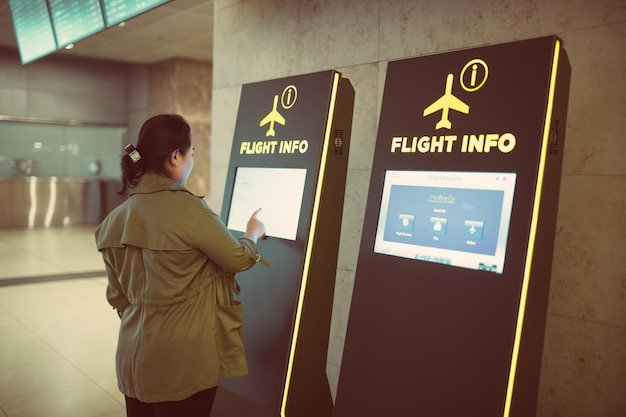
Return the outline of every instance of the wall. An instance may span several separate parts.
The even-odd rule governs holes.
[[[114,156],[106,159],[107,176],[113,172],[115,177],[119,179],[119,156],[125,143],[136,143],[139,131],[144,121],[153,114],[173,112],[183,114],[190,123],[197,153],[194,175],[190,178],[188,186],[196,194],[207,195],[209,191],[209,166],[212,65],[208,63],[179,59],[175,59],[150,65],[134,65],[70,57],[48,56],[26,65],[21,65],[18,52],[10,49],[0,49],[0,120],[10,120],[14,123],[38,122],[33,129],[42,129],[48,131],[65,130],[62,126],[83,125],[85,130],[96,126],[108,131],[123,130],[121,143],[117,134],[114,146],[81,147],[91,152],[101,155],[104,150],[113,152]],[[7,150],[0,140],[0,165],[11,162],[2,157]],[[81,126],[70,126],[72,132],[81,130]]]
[[[64,175],[81,176],[83,166],[73,167],[78,163],[74,159],[86,165],[90,159],[99,158],[103,163],[103,176],[119,178],[119,154],[126,135],[130,98],[135,98],[134,108],[146,108],[146,100],[138,98],[141,92],[130,83],[133,66],[108,62],[55,56],[49,56],[26,65],[21,64],[17,50],[0,49],[0,120],[8,121],[3,124],[3,138],[0,142],[0,154],[9,157],[30,157],[38,163],[32,175]],[[40,148],[33,149],[33,141],[40,142]],[[116,142],[112,144],[101,144],[102,140]],[[52,168],[55,163],[60,166]]]
[[[15,204],[4,204],[2,227],[41,227],[94,223],[121,201],[116,192],[119,188],[119,156],[131,126],[128,115],[147,111],[146,91],[135,87],[138,67],[103,61],[54,56],[49,56],[23,66],[16,50],[1,48],[0,53],[0,175],[24,177],[22,181],[4,181],[0,197]],[[17,172],[14,161],[18,158],[31,158],[34,165],[31,175],[45,177],[75,177],[71,179],[59,179],[57,187],[56,178],[31,178]],[[54,217],[31,216],[31,208],[50,206],[54,208]],[[94,175],[94,162],[101,161],[101,173]],[[33,184],[38,184],[36,198],[30,197]],[[46,210],[35,210],[45,214]],[[56,185],[46,187],[48,183]]]
[[[99,61],[50,56],[26,65],[21,65],[17,52],[10,50],[0,50],[0,115],[21,118],[48,119],[56,121],[78,122],[91,124],[125,126],[127,116],[127,65]]]
[[[193,145],[196,149],[194,161],[194,170],[187,183],[187,188],[196,194],[208,196],[210,180],[210,168],[209,164],[210,146],[212,65],[208,63],[182,59],[173,59],[148,66],[148,86],[149,94],[148,107],[150,115],[162,113],[177,113],[183,115],[190,125],[192,134]]]
[[[261,0],[255,1],[215,0],[212,132],[211,153],[211,207],[220,210],[242,84],[336,68],[351,81],[356,91],[354,118],[327,371],[332,390],[336,390],[357,259],[387,61],[397,59],[556,34],[563,39],[572,67],[569,111],[548,316],[537,417],[572,416],[618,417],[626,414],[626,266],[619,261],[626,251],[626,165],[622,161],[626,148],[622,133],[626,128],[626,85],[621,81],[626,71],[626,6],[623,0],[573,1],[492,0],[463,1],[459,0]]]

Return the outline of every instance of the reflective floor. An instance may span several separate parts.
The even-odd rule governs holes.
[[[125,417],[123,397],[117,389],[114,371],[114,355],[119,319],[105,301],[106,278],[101,258],[95,248],[93,228],[84,227],[24,230],[0,230],[0,417]]]

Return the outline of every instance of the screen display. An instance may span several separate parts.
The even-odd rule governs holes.
[[[21,58],[22,64],[26,64],[58,50],[47,5],[46,0],[9,0],[9,4],[13,20],[17,43]]]
[[[516,179],[516,173],[432,171],[398,171],[390,170],[385,173],[385,177],[375,241],[374,252],[389,255],[451,265],[465,268],[502,273],[503,269]]]
[[[236,172],[227,224],[228,229],[245,232],[247,223],[251,215],[258,209],[262,209],[258,216],[266,227],[266,235],[295,241],[299,221],[307,169],[276,168],[238,167]]]
[[[135,16],[151,9],[159,5],[166,3],[171,0],[103,0],[104,14],[106,21],[106,26],[109,27],[118,24]]]
[[[79,2],[72,0],[49,0],[50,11],[58,45],[60,49],[105,29],[102,12],[99,0],[86,0]]]

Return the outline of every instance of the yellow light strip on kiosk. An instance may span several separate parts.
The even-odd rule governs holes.
[[[302,279],[300,287],[293,332],[289,355],[287,370],[283,394],[281,409],[281,417],[286,417],[286,409],[289,393],[298,338],[306,288],[307,284],[315,232],[321,197],[321,193],[324,180],[326,162],[334,114],[334,110],[340,74],[335,73],[332,88],[328,117],[322,150],[322,154],[318,176],[313,208],[310,231],[307,243]]]
[[[518,316],[510,370],[504,412],[503,417],[508,417],[510,412],[520,346],[526,306],[534,246],[536,236],[543,181],[549,138],[552,115],[557,71],[559,58],[560,46],[560,42],[557,38],[555,45],[547,107],[543,136],[542,148],[532,214],[529,244],[527,250],[522,288],[519,307]]]

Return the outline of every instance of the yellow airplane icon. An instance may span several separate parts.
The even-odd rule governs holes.
[[[441,120],[436,125],[436,130],[442,128],[451,129],[451,123],[448,118],[450,108],[451,109],[465,114],[469,114],[469,106],[452,94],[453,74],[448,74],[447,77],[445,91],[444,95],[442,96],[429,106],[423,111],[423,116],[426,116],[440,110],[442,111]]]
[[[278,95],[275,95],[274,97],[272,110],[262,119],[259,125],[261,127],[269,123],[270,125],[268,131],[266,132],[266,136],[275,136],[274,123],[278,123],[285,126],[285,120],[279,112],[277,111]]]

